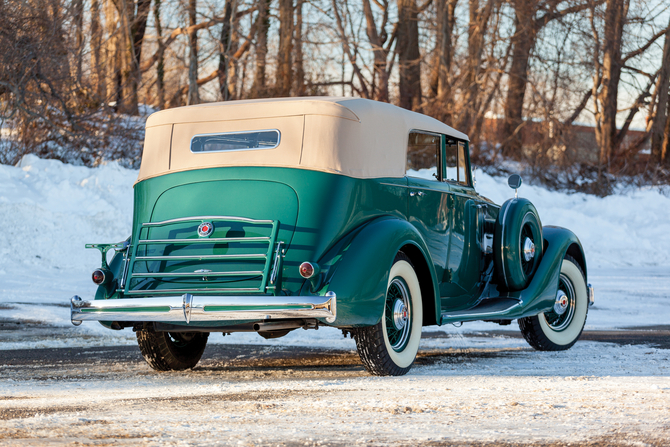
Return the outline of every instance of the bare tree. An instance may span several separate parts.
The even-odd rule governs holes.
[[[224,7],[224,14],[220,40],[218,73],[219,85],[219,90],[222,100],[226,101],[230,99],[229,78],[230,54],[233,42],[232,36],[233,30],[233,17],[235,12],[236,0],[226,0]]]
[[[161,0],[154,0],[154,20],[158,39],[157,40],[158,49],[157,52],[156,78],[157,100],[157,105],[159,109],[163,109],[165,106],[165,70],[164,53],[165,49],[162,38],[162,34],[161,7]]]
[[[452,86],[454,76],[451,68],[454,55],[454,44],[453,40],[456,17],[455,12],[458,0],[440,0],[435,2],[437,24],[436,31],[436,41],[429,85],[429,95],[433,100],[430,110],[432,115],[439,119],[451,124],[453,115]]]
[[[511,56],[512,60],[508,73],[507,94],[504,107],[505,119],[502,131],[502,151],[503,155],[517,158],[521,158],[521,129],[524,123],[523,116],[523,109],[528,80],[529,59],[536,43],[538,34],[546,25],[552,21],[577,12],[583,11],[589,7],[589,2],[578,3],[570,6],[566,0],[512,0],[511,4],[514,10],[514,32],[511,38],[512,50]],[[616,2],[620,2],[623,0],[610,0]],[[590,0],[598,3],[601,0]]]
[[[670,23],[666,31],[660,74],[657,85],[657,96],[656,111],[651,129],[651,153],[653,161],[658,164],[664,163],[670,165],[670,158],[667,153],[668,141],[670,138],[670,112],[669,108],[670,90]]]
[[[94,95],[96,103],[102,101],[106,95],[101,53],[102,49],[102,27],[100,19],[100,0],[91,0],[91,7],[90,44],[91,48],[90,55],[91,59],[92,81]]]
[[[422,99],[421,78],[421,57],[419,45],[418,17],[420,10],[416,0],[398,0],[398,23],[397,42],[399,77],[399,105],[404,108],[420,112]]]
[[[259,24],[256,31],[255,60],[255,66],[254,80],[251,91],[251,96],[258,98],[263,97],[267,94],[266,77],[266,63],[268,48],[267,38],[270,25],[269,12],[271,0],[258,0],[258,20]]]
[[[290,96],[293,78],[292,56],[294,19],[293,10],[293,0],[279,0],[279,46],[277,56],[277,68],[275,92],[277,96]]]
[[[483,58],[487,26],[496,0],[485,0],[482,5],[481,0],[469,0],[468,48],[468,55],[463,78],[463,106],[459,114],[457,127],[466,132],[471,133],[477,119],[480,108],[480,94],[483,90],[482,86]]]
[[[199,89],[197,84],[198,74],[198,52],[197,29],[191,29],[188,34],[189,49],[188,92],[188,97],[187,104],[191,105],[200,103]],[[194,27],[197,22],[196,0],[188,0],[188,5],[187,9],[189,20],[189,27]]]
[[[303,10],[304,0],[296,0],[295,15],[296,19],[293,38],[294,44],[295,59],[294,63],[295,69],[295,96],[305,96],[305,76],[303,60]]]

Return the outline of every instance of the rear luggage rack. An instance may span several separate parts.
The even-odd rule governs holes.
[[[171,295],[178,293],[205,293],[238,292],[254,294],[277,293],[281,290],[281,266],[283,259],[282,241],[277,242],[279,220],[261,220],[232,216],[195,216],[142,224],[136,242],[131,248],[121,287],[126,296]],[[209,223],[220,233],[226,229],[234,235],[229,237],[218,237],[198,236],[195,224]],[[191,234],[197,237],[168,237],[172,234],[180,235],[184,233]],[[243,235],[249,230],[254,235],[247,237]]]

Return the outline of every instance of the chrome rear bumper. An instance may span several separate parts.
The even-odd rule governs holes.
[[[589,307],[593,305],[594,305],[595,299],[595,294],[593,286],[589,283],[590,284],[587,284],[588,295],[589,303]]]
[[[188,324],[192,321],[256,320],[302,318],[325,318],[327,322],[334,322],[336,317],[336,296],[334,292],[327,292],[325,296],[196,296],[189,294],[149,298],[131,298],[103,300],[83,300],[77,296],[71,298],[71,321],[73,325],[79,325],[84,321],[121,321],[144,322],[152,321],[161,322],[184,322]]]

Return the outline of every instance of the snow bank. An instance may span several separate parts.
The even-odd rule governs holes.
[[[602,198],[581,193],[569,194],[548,190],[540,186],[524,185],[519,189],[519,196],[527,198],[536,206],[543,225],[554,225],[569,228],[579,237],[584,247],[589,268],[645,266],[670,266],[670,197],[663,194],[656,188],[639,188]],[[478,170],[476,174],[477,182],[476,188],[478,192],[499,204],[514,196],[513,190],[508,187],[505,178],[490,176]]]

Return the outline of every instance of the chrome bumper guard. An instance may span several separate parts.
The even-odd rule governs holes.
[[[589,283],[590,284],[587,284],[588,295],[589,303],[589,307],[593,305],[594,305],[595,299],[594,290],[593,286]]]
[[[192,321],[264,320],[271,319],[312,318],[324,318],[328,322],[334,322],[336,317],[336,295],[332,291],[323,296],[196,296],[189,294],[161,297],[100,300],[84,300],[77,296],[71,298],[71,323],[77,327],[84,321],[121,321],[144,322],[150,321],[165,322],[184,322],[188,324]]]

